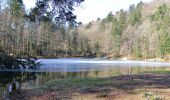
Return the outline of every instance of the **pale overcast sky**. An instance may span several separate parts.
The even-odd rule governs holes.
[[[149,2],[153,0],[85,0],[79,7],[75,8],[75,9],[74,13],[77,15],[77,19],[78,23],[80,21],[84,23],[87,23],[93,20],[95,20],[99,17],[102,18],[106,17],[109,12],[112,11],[114,14],[117,10],[118,11],[121,9],[126,9],[124,10],[128,9],[131,4],[136,4],[140,2],[141,1],[145,2]],[[24,0],[24,2],[26,5],[26,7],[27,9],[34,6],[35,4],[34,0]]]

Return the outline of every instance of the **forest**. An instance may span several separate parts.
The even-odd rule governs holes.
[[[62,0],[58,1],[54,0],[38,1],[36,2],[36,6],[28,11],[25,8],[25,4],[24,6],[23,0],[2,0],[4,1],[0,1],[0,64],[2,68],[6,68],[7,67],[12,68],[15,66],[22,66],[22,68],[30,67],[31,69],[36,64],[34,60],[37,60],[38,57],[61,57],[65,49],[66,52],[66,31],[70,29],[69,28],[73,27],[72,28],[76,27],[78,23],[75,21],[76,17],[72,12],[74,10],[73,6],[78,6],[84,0],[67,0],[69,1]]]
[[[103,57],[115,59],[119,59],[123,57],[127,57],[129,59],[144,59],[161,58],[169,61],[170,47],[170,35],[169,31],[170,17],[170,7],[168,7],[166,3],[162,2],[155,6],[153,4],[153,11],[146,8],[151,5],[147,5],[140,1],[137,5],[132,5],[126,10],[121,9],[114,14],[111,12],[103,19],[98,18],[94,21],[92,21],[87,24],[80,22],[76,22],[76,17],[72,11],[74,10],[73,6],[80,4],[83,0],[76,0],[72,2],[68,1],[58,4],[58,6],[52,5],[51,9],[46,7],[54,0],[49,0],[42,2],[40,1],[36,3],[36,7],[31,9],[28,13],[26,10],[22,0],[4,0],[0,2],[0,50],[11,56],[24,55],[28,55],[32,57],[45,58],[72,57]]]
[[[79,35],[83,35],[88,41],[89,42],[85,43],[90,45],[85,48],[89,47],[91,48],[87,50],[89,50],[98,57],[102,57],[106,56],[107,58],[120,59],[124,57],[126,57],[126,59],[142,60],[147,59],[155,59],[153,58],[161,59],[164,61],[168,61],[169,59],[170,47],[170,35],[169,31],[170,15],[169,8],[168,4],[170,4],[168,1],[163,0],[161,1],[156,0],[151,3],[147,4],[140,2],[136,5],[130,5],[129,9],[126,11],[122,9],[114,14],[111,11],[107,16],[107,17],[103,19],[97,18],[97,20],[89,23],[85,25],[80,25],[77,29]]]
[[[75,7],[80,7],[85,0],[35,0],[35,6],[30,9],[26,9],[26,4],[21,0],[0,0],[0,100],[99,100],[125,100],[166,100],[170,99],[170,67],[170,40],[170,0],[154,0],[147,3],[140,1],[139,3],[130,5],[127,9],[121,9],[116,12],[109,11],[103,19],[99,17],[87,23],[79,22],[77,20],[77,15],[74,15]],[[100,4],[99,0],[93,0],[96,4],[92,4],[94,7]],[[106,0],[106,2],[113,2],[113,0]]]

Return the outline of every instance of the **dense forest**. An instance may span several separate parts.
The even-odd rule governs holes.
[[[84,24],[80,22],[76,22],[76,16],[71,12],[75,9],[72,7],[79,4],[84,0],[72,0],[59,3],[55,2],[51,7],[51,9],[47,8],[52,0],[47,0],[43,2],[37,2],[35,8],[30,9],[27,13],[24,6],[22,0],[2,0],[5,2],[0,2],[0,50],[5,52],[9,55],[15,56],[18,55],[28,55],[38,57],[49,57],[47,58],[56,57],[104,57],[108,58],[119,59],[123,57],[127,57],[127,59],[140,59],[163,58],[169,61],[170,47],[170,31],[169,27],[170,21],[170,2],[166,0],[155,0],[150,3],[146,3],[140,2],[136,5],[131,5],[128,10],[120,10],[114,14],[111,12],[103,19],[97,18],[96,21],[92,21],[87,24]]]
[[[154,0],[153,2],[147,3],[140,2],[136,5],[132,5],[131,4],[127,11],[122,9],[114,14],[111,11],[107,16],[107,17],[103,19],[97,18],[96,21],[89,22],[89,23],[84,25],[80,25],[76,30],[78,34],[79,38],[85,38],[83,39],[79,39],[82,41],[78,40],[79,46],[80,49],[83,46],[83,51],[81,49],[77,51],[84,52],[88,50],[93,54],[94,54],[98,57],[104,57],[116,59],[141,59],[163,61],[168,61],[170,58],[169,53],[170,55],[170,33],[169,29],[170,21],[170,1],[166,0]],[[85,43],[83,45],[81,43]]]
[[[38,56],[43,57],[57,57],[63,54],[63,46],[65,46],[66,42],[65,36],[66,32],[69,28],[74,28],[79,24],[75,21],[76,17],[72,11],[74,10],[74,6],[78,6],[80,3],[84,1],[85,0],[44,0],[46,1],[38,0],[36,2],[36,6],[28,11],[27,10],[29,9],[25,9],[25,4],[24,6],[23,0],[1,0],[0,3],[0,64],[1,68],[12,68],[15,66],[19,66],[16,68],[21,68],[19,67],[25,68],[29,67],[30,68],[37,68],[33,66],[36,65],[35,61]]]

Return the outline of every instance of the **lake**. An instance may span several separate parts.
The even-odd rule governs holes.
[[[96,78],[105,77],[109,77],[122,75],[126,75],[139,74],[146,71],[151,71],[155,70],[164,69],[168,67],[170,67],[170,63],[153,62],[137,61],[117,61],[102,59],[93,59],[73,58],[62,58],[60,59],[40,59],[37,61],[42,63],[41,64],[40,69],[36,70],[0,70],[0,100],[4,99],[8,100],[8,93],[9,93],[15,89],[29,89],[33,87],[38,86],[42,84],[51,80],[71,78],[85,78],[92,77]]]

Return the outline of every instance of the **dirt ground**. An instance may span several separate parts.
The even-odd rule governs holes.
[[[155,93],[160,95],[166,99],[164,100],[170,100],[170,75],[160,74],[146,74],[142,75],[136,75],[120,76],[108,78],[90,79],[77,79],[71,80],[73,79],[67,80],[53,81],[46,84],[40,87],[31,89],[29,90],[21,90],[14,92],[10,94],[12,100],[145,100],[142,96],[145,92],[149,92],[151,91]]]

